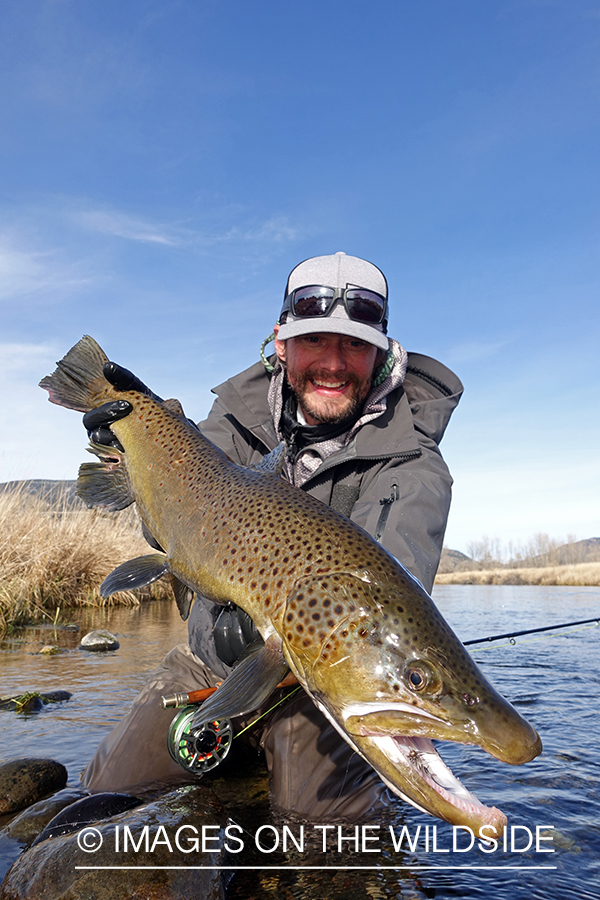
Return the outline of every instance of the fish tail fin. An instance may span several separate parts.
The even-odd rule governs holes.
[[[40,386],[49,392],[49,402],[86,413],[96,405],[92,385],[99,378],[103,378],[103,365],[109,360],[96,341],[86,334],[57,364],[57,368],[52,375],[47,376],[41,380]]]

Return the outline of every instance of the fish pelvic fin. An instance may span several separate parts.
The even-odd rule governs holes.
[[[181,618],[184,622],[188,619],[193,601],[195,597],[195,592],[182,582],[175,575],[171,575],[171,582],[177,605]]]
[[[127,561],[116,568],[103,582],[100,588],[100,594],[104,599],[119,591],[128,591],[146,586],[154,582],[170,571],[169,562],[165,553],[156,553]]]
[[[235,717],[255,710],[267,699],[288,671],[289,667],[281,649],[281,642],[271,635],[263,647],[245,657],[234,669],[208,701],[202,704],[192,721],[192,727],[196,727],[214,719]]]
[[[123,459],[124,453],[116,448],[91,443],[87,451],[98,456],[103,461],[96,463],[83,463],[79,469],[76,492],[89,508],[102,507],[112,511],[119,511],[131,505],[135,499],[132,492],[128,474]]]
[[[42,379],[38,385],[49,392],[49,402],[83,412],[89,412],[96,404],[93,399],[92,384],[98,379],[105,381],[103,374],[103,364],[109,360],[92,336],[84,335],[80,341],[70,349],[64,357],[57,363],[57,367],[53,374]]]

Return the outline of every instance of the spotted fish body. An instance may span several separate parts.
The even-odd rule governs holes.
[[[451,773],[433,747],[431,738],[479,745],[499,759],[519,766],[542,751],[539,736],[488,682],[421,586],[386,550],[354,523],[272,473],[236,466],[190,424],[175,401],[160,402],[139,392],[116,390],[101,374],[107,358],[92,338],[86,336],[61,360],[55,373],[41,382],[54,403],[85,411],[116,399],[129,401],[134,411],[111,426],[125,452],[93,444],[91,449],[102,461],[81,466],[77,490],[88,504],[120,509],[135,501],[143,523],[164,550],[121,567],[107,579],[109,592],[124,585],[141,586],[170,571],[176,583],[217,603],[236,603],[251,616],[273,658],[283,660],[344,739],[374,767],[389,788],[420,809],[489,837],[497,836],[507,820],[499,810],[483,806]],[[214,696],[225,695],[229,678]]]

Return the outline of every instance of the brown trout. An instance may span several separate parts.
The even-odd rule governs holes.
[[[501,761],[520,766],[542,752],[539,735],[488,682],[418,581],[363,529],[272,472],[237,466],[190,424],[176,400],[162,402],[138,392],[117,390],[102,376],[107,357],[92,338],[85,336],[59,363],[55,372],[40,382],[51,402],[84,412],[116,399],[129,401],[134,411],[111,426],[125,452],[94,444],[89,448],[102,462],[81,465],[77,491],[88,505],[121,510],[135,501],[142,523],[164,550],[123,564],[101,586],[105,597],[119,589],[141,587],[170,572],[183,618],[187,614],[192,591],[220,604],[235,603],[249,614],[265,641],[265,648],[237,667],[211,699],[210,716],[239,714],[256,708],[289,668],[338,732],[375,770],[392,791],[419,809],[488,838],[498,836],[507,820],[500,810],[483,806],[447,768],[431,742],[435,739],[478,745]]]

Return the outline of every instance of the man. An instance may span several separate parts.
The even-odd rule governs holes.
[[[450,501],[451,478],[437,447],[462,392],[461,382],[445,366],[427,357],[408,353],[387,335],[387,283],[381,270],[365,260],[339,253],[302,261],[289,276],[279,320],[274,330],[275,356],[258,363],[216,388],[217,399],[207,419],[198,425],[203,434],[242,466],[258,462],[283,440],[286,450],[283,474],[293,483],[354,520],[376,538],[430,590],[439,561]],[[189,617],[189,644],[174,649],[137,700],[125,720],[102,742],[85,775],[84,785],[96,790],[125,789],[148,780],[178,781],[187,777],[166,754],[166,732],[173,713],[158,708],[160,694],[212,685],[225,677],[253,635],[253,625],[244,612],[197,598]],[[373,770],[353,752],[302,691],[267,715],[249,734],[264,750],[270,774],[271,797],[275,806],[317,820],[336,818],[355,819],[387,802],[387,791]]]

